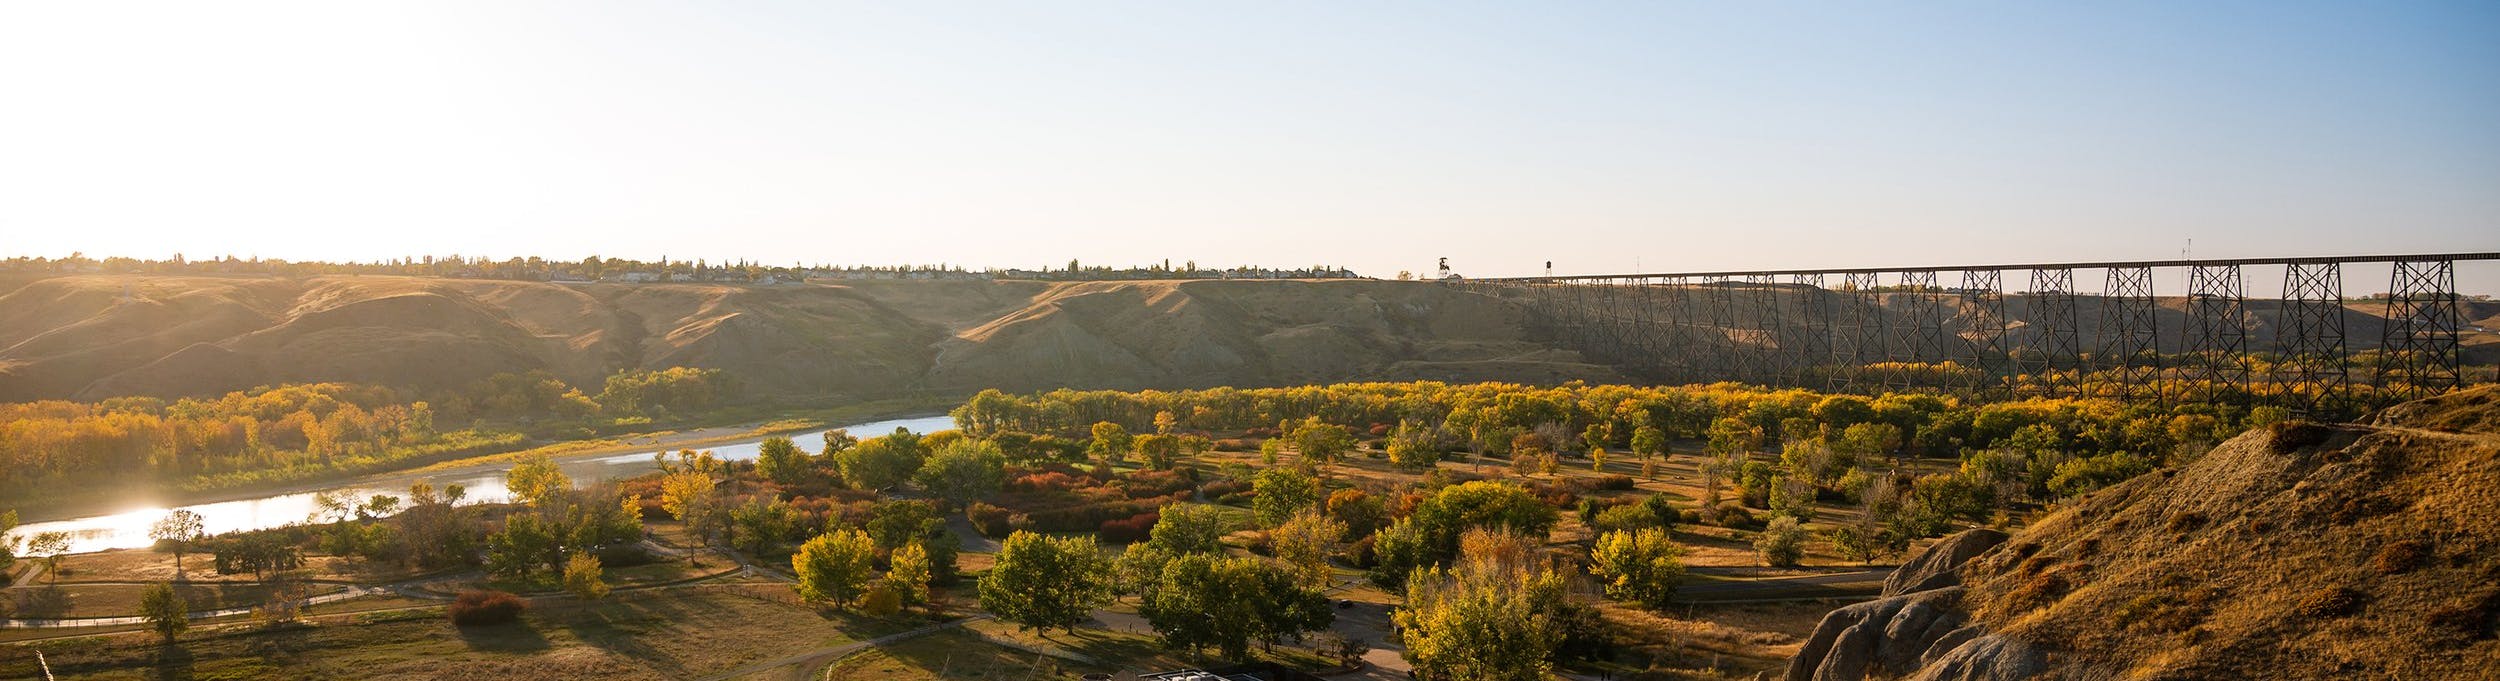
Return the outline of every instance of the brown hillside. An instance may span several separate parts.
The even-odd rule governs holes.
[[[2399,406],[2367,426],[2292,425],[2244,434],[2179,469],[2154,472],[2070,503],[1960,566],[1959,583],[1842,609],[1830,617],[1788,679],[1853,678],[1849,669],[1880,665],[1915,679],[2500,679],[2500,470],[2500,387],[2486,387]],[[1917,618],[1970,624],[1950,633],[1906,625],[1921,602]]]
[[[0,295],[0,400],[199,395],[277,382],[339,380],[428,389],[458,386],[498,372],[545,370],[594,392],[603,376],[623,368],[718,367],[765,394],[866,395],[1004,388],[1254,385],[1365,379],[1521,380],[1620,379],[1614,372],[1522,335],[1519,309],[1508,303],[1421,282],[1344,281],[1116,282],[863,281],[789,286],[558,284],[524,282],[361,276],[298,279],[97,275],[15,282]]]

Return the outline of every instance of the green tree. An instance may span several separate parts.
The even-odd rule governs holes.
[[[57,584],[59,559],[69,551],[71,535],[66,532],[52,531],[35,534],[27,543],[27,550],[30,555],[41,558],[51,581]]]
[[[848,607],[860,598],[872,574],[872,563],[876,552],[874,544],[866,533],[853,529],[843,529],[820,535],[807,541],[792,558],[792,567],[798,578],[796,589],[801,597],[811,602],[831,604],[840,607]]]
[[[176,509],[152,525],[149,535],[159,549],[173,554],[177,568],[177,579],[181,579],[184,574],[182,556],[191,546],[205,537],[204,521],[200,515],[187,509]]]
[[[565,589],[581,599],[594,600],[603,598],[610,592],[610,588],[603,580],[603,565],[597,557],[587,552],[575,551],[568,560],[563,571],[563,582]]]
[[[1320,421],[1314,417],[1308,419],[1293,431],[1292,439],[1295,448],[1306,460],[1322,463],[1333,463],[1353,448],[1356,439],[1346,427]]]
[[[1867,422],[1875,418],[1875,411],[1871,402],[1866,398],[1853,395],[1834,395],[1823,398],[1811,408],[1811,415],[1831,430],[1842,430],[1851,426]]]
[[[1093,608],[1109,603],[1112,593],[1112,566],[1091,537],[1057,538],[1019,530],[1005,541],[989,574],[980,581],[978,591],[981,607],[1004,620],[1025,629],[1058,627],[1072,632],[1074,625],[1088,618]]]
[[[1313,477],[1295,468],[1270,468],[1259,473],[1253,480],[1254,497],[1253,502],[1254,515],[1262,526],[1275,526],[1303,509],[1313,506],[1322,500],[1319,484]]]
[[[1754,547],[1766,565],[1778,567],[1789,567],[1797,565],[1803,556],[1807,536],[1799,521],[1792,516],[1781,516],[1772,520],[1756,539]]]
[[[884,579],[886,586],[897,594],[905,607],[921,605],[929,602],[929,585],[932,575],[930,556],[920,543],[911,543],[894,550],[889,561],[889,570]]]
[[[782,546],[798,528],[801,521],[800,513],[786,502],[768,494],[752,497],[746,504],[730,512],[731,542],[733,547],[755,556],[771,554]]]
[[[1346,531],[1345,525],[1332,519],[1315,508],[1305,508],[1269,533],[1270,544],[1275,556],[1285,564],[1297,583],[1306,588],[1323,590],[1330,586],[1331,576],[1327,560],[1337,541]]]
[[[1004,482],[1004,458],[997,446],[987,441],[966,438],[947,443],[924,462],[916,477],[921,486],[953,506],[960,507],[974,500],[995,494]]]
[[[1420,568],[1406,583],[1406,604],[1392,615],[1417,679],[1432,681],[1542,681],[1553,667],[1548,655],[1562,646],[1566,637],[1564,609],[1568,607],[1566,578],[1549,563],[1535,558],[1535,541],[1476,529],[1460,539],[1470,549],[1452,566]]]
[[[1138,609],[1168,646],[1196,650],[1213,646],[1226,660],[1246,660],[1252,641],[1277,639],[1327,627],[1334,617],[1322,592],[1298,584],[1287,571],[1254,559],[1195,554],[1174,558],[1163,567],[1157,587],[1147,592]]]
[[[543,506],[557,496],[571,489],[571,481],[546,454],[535,454],[524,458],[506,474],[506,485],[513,498],[533,507]]]
[[[1748,454],[1759,449],[1764,441],[1763,428],[1736,418],[1721,418],[1710,425],[1707,434],[1707,447],[1711,453],[1726,457]]]
[[[894,549],[934,535],[943,530],[941,515],[932,503],[922,500],[897,499],[876,502],[870,509],[870,517],[864,524],[864,529],[881,549]]]
[[[922,468],[926,454],[919,436],[899,427],[893,434],[866,440],[837,454],[836,461],[846,481],[854,487],[870,490],[886,489],[908,480]]]
[[[1668,439],[1664,431],[1654,426],[1644,425],[1635,429],[1629,443],[1632,452],[1645,462],[1665,454],[1668,446]]]
[[[537,515],[529,513],[515,513],[507,517],[501,529],[487,537],[486,566],[489,573],[502,577],[523,580],[535,579],[541,572],[559,569],[563,558],[562,544],[555,529]]]
[[[1376,532],[1389,521],[1389,513],[1385,503],[1381,498],[1358,489],[1344,489],[1331,494],[1326,503],[1326,508],[1330,516],[1346,526],[1346,533],[1339,538],[1345,541],[1353,541]]]
[[[0,511],[0,573],[5,573],[13,564],[24,539],[13,533],[20,524],[17,512],[13,510]]]
[[[809,471],[807,455],[788,437],[776,436],[764,439],[760,445],[756,468],[759,475],[779,483],[790,484],[803,480]]]
[[[841,452],[846,451],[859,443],[859,439],[849,434],[846,429],[832,429],[821,434],[822,444],[821,455],[829,459]]]
[[[188,604],[168,583],[151,583],[141,593],[140,611],[149,628],[162,636],[165,642],[170,643],[188,627]]]
[[[1793,517],[1802,522],[1810,521],[1815,517],[1817,510],[1815,499],[1817,487],[1807,479],[1793,474],[1774,477],[1770,485],[1769,505],[1774,514]]]
[[[1133,447],[1147,468],[1154,470],[1169,470],[1174,466],[1181,452],[1181,437],[1161,434],[1148,434],[1132,437]]]
[[[1680,558],[1684,550],[1671,541],[1665,531],[1653,528],[1625,531],[1612,531],[1599,536],[1591,551],[1590,572],[1600,579],[1608,596],[1658,609],[1666,607],[1685,571]]]
[[[1592,462],[1592,470],[1602,472],[1607,457],[1605,448],[1613,439],[1613,424],[1608,421],[1598,421],[1592,423],[1585,428],[1582,434],[1583,445]]]
[[[1091,440],[1086,451],[1089,456],[1101,462],[1116,462],[1123,459],[1127,453],[1133,450],[1132,436],[1120,424],[1106,421],[1094,423],[1090,430]]]
[[[1441,460],[1445,454],[1433,429],[1410,420],[1403,420],[1392,434],[1387,447],[1387,456],[1392,465],[1407,468],[1419,468],[1431,466]]]
[[[1372,573],[1373,581],[1385,587],[1398,587],[1413,569],[1441,564],[1457,556],[1463,535],[1470,529],[1490,529],[1542,539],[1558,520],[1558,511],[1522,488],[1497,482],[1475,481],[1444,488],[1418,505],[1412,515],[1394,523],[1380,533],[1374,547],[1379,560]]]
[[[1201,504],[1173,503],[1158,509],[1159,520],[1152,529],[1148,543],[1159,549],[1175,554],[1206,553],[1219,553],[1223,551],[1221,540],[1225,533],[1222,513],[1214,506]]]

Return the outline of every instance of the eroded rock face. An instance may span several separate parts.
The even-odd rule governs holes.
[[[2034,678],[2046,671],[2046,657],[2032,645],[2015,638],[1990,634],[1977,636],[1946,651],[1933,662],[1921,667],[1910,681],[2011,681]]]
[[[1888,579],[1881,599],[1838,608],[1824,617],[1785,673],[1785,681],[1858,681],[1878,672],[1896,677],[1925,669],[1930,661],[1958,660],[1955,670],[1977,668],[1983,662],[1993,665],[1985,668],[2022,668],[2021,663],[1995,664],[2004,646],[1997,643],[1985,657],[1956,657],[1957,648],[1987,637],[1967,624],[1969,617],[1960,604],[1964,593],[1955,572],[1961,565],[2006,541],[2007,534],[1990,529],[1974,529],[1951,536],[1917,553]]]
[[[1886,579],[1881,596],[1890,597],[1960,584],[1956,570],[1972,558],[2006,541],[2010,535],[1993,529],[1980,528],[1957,533],[1919,552]]]

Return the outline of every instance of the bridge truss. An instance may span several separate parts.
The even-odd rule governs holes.
[[[2500,253],[2440,254],[1632,274],[1452,280],[1458,286],[1519,302],[1533,325],[1600,361],[1655,381],[1685,383],[1725,381],[1849,391],[1933,389],[1997,396],[2104,397],[2129,400],[2210,401],[2242,394],[2304,412],[2376,405],[2447,391],[2466,382],[2461,353],[2468,320],[2454,281],[2457,262],[2500,260]],[[2343,286],[2346,268],[2362,263],[2385,264],[2392,270],[2386,294],[2348,299]],[[2251,268],[2283,273],[2279,296],[2251,299]],[[2173,271],[2184,276],[2178,296],[2157,296],[2155,286]],[[2077,281],[2101,281],[2097,292],[2078,291]],[[2029,284],[2010,291],[2007,280]]]

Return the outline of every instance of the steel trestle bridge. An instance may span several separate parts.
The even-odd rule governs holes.
[[[1840,391],[1940,389],[2006,396],[2197,400],[2239,394],[2305,411],[2383,404],[2448,391],[2466,382],[2461,353],[2469,303],[2456,290],[2457,263],[2500,260],[2500,252],[2422,254],[1651,273],[1447,280],[1471,290],[1523,303],[1533,327],[1632,374],[1666,382],[1733,381]],[[2355,264],[2388,264],[2391,274],[2383,297],[2345,298],[2344,270]],[[2250,273],[2282,276],[2276,297],[2249,297]],[[2157,271],[2184,273],[2185,295],[2156,296]],[[2098,279],[2099,291],[2081,291],[2079,283]]]

